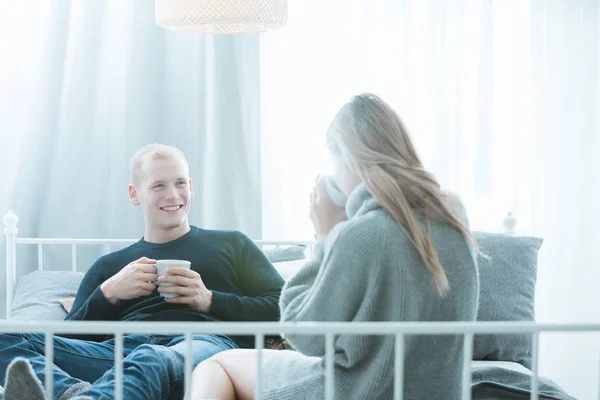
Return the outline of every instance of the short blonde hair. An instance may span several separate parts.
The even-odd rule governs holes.
[[[186,171],[189,175],[189,166],[184,154],[181,150],[175,147],[162,144],[149,144],[137,151],[132,158],[131,163],[131,173],[132,183],[135,185],[139,184],[141,176],[141,171],[144,161],[148,159],[158,159],[179,158],[184,164]]]

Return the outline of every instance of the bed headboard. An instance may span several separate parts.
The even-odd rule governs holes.
[[[6,237],[6,262],[5,266],[6,280],[6,313],[7,319],[10,315],[12,310],[12,304],[14,296],[14,290],[16,283],[16,244],[33,244],[37,245],[38,253],[38,270],[43,270],[43,245],[66,245],[71,246],[71,267],[72,271],[77,271],[77,245],[103,245],[105,255],[111,251],[111,245],[128,245],[136,242],[140,239],[85,239],[81,238],[77,239],[65,238],[21,238],[17,237],[18,231],[17,227],[18,221],[18,217],[11,209],[3,216],[4,229],[4,233]],[[303,245],[309,248],[309,254],[314,242],[310,241],[279,241],[255,240],[255,242],[260,248],[271,247],[277,247],[299,245]],[[503,222],[504,233],[509,234],[515,234],[516,219],[512,213],[508,213]]]

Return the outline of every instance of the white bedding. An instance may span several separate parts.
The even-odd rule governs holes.
[[[305,259],[300,260],[286,261],[274,263],[273,265],[285,281],[289,280],[295,274],[309,261]]]
[[[495,367],[507,369],[527,374],[532,376],[532,371],[526,368],[522,365],[514,362],[498,361],[477,361],[473,360],[475,361],[471,361],[471,368],[482,367]]]

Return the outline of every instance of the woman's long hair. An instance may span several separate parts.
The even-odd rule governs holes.
[[[368,190],[374,198],[406,232],[431,274],[434,286],[438,293],[443,297],[450,287],[445,272],[438,259],[437,252],[427,231],[430,219],[446,222],[463,234],[477,252],[478,249],[476,242],[468,228],[462,224],[448,205],[448,200],[433,175],[424,169],[411,141],[407,131],[399,116],[391,107],[378,97],[372,94],[363,94],[355,97],[337,113],[327,135],[328,148],[335,156],[340,157],[350,170],[362,178]],[[416,214],[417,209],[425,216],[425,227],[420,223]]]

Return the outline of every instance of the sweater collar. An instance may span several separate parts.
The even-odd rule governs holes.
[[[355,187],[348,197],[346,204],[346,213],[349,219],[366,213],[373,210],[381,207],[373,197],[369,191],[364,183],[362,183]]]
[[[198,228],[194,226],[190,225],[190,230],[186,233],[178,238],[164,243],[158,243],[150,242],[146,241],[143,236],[139,241],[139,243],[144,246],[157,249],[162,249],[167,248],[178,245],[186,241],[191,237],[195,235],[198,230]]]

